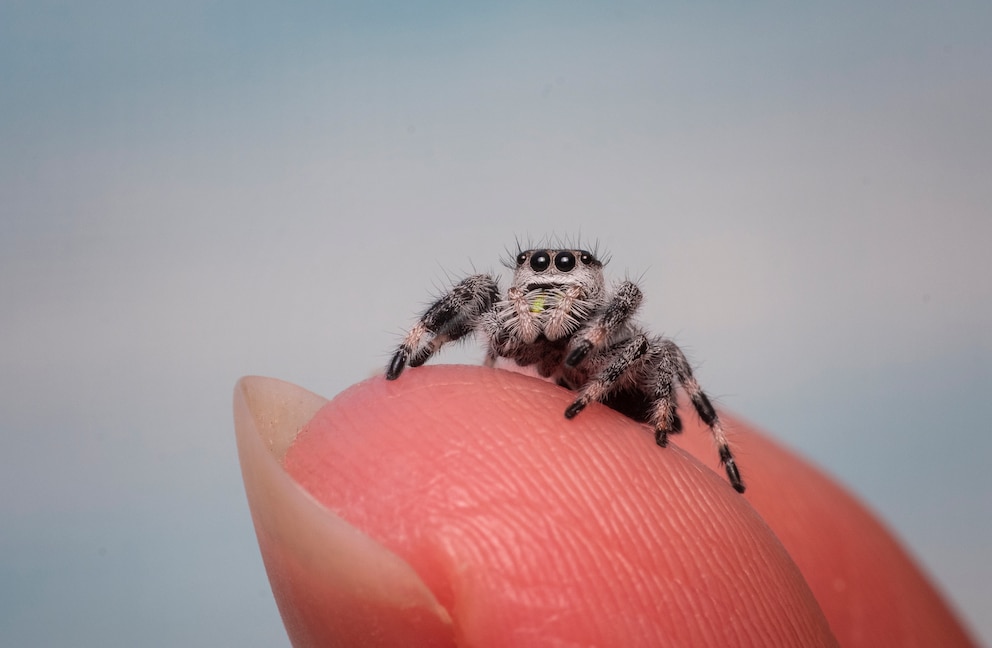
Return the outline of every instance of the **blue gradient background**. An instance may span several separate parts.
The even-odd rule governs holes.
[[[494,268],[516,237],[580,233],[611,252],[613,274],[640,277],[647,295],[642,320],[684,344],[720,404],[761,425],[844,481],[889,523],[985,642],[992,642],[992,488],[989,477],[992,364],[992,10],[987,3],[833,3],[817,7],[755,2],[748,7],[690,3],[503,3],[483,9],[458,3],[108,3],[6,2],[0,4],[0,264],[0,635],[8,646],[273,646],[287,643],[262,567],[240,481],[229,406],[235,379],[249,373],[277,376],[329,396],[382,368],[399,333],[449,275]],[[468,347],[444,355],[447,361],[477,362],[479,350]]]

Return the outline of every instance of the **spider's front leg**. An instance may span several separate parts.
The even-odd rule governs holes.
[[[614,334],[622,330],[641,303],[643,295],[637,285],[630,281],[624,281],[618,288],[599,316],[597,320],[582,333],[572,345],[572,349],[566,357],[565,365],[570,368],[578,366],[592,351],[603,349],[610,341]]]
[[[394,354],[384,376],[389,380],[395,380],[407,366],[416,367],[423,364],[446,343],[459,339],[472,331],[481,315],[492,308],[499,296],[497,281],[490,275],[480,274],[471,276],[460,282],[428,308],[406,336]]]

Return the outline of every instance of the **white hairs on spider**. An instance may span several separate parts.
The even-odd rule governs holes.
[[[676,387],[683,388],[697,413],[710,430],[731,485],[741,494],[746,490],[716,411],[696,380],[684,353],[671,339],[648,333],[632,319],[642,300],[641,289],[629,278],[608,289],[604,274],[604,262],[593,252],[559,241],[554,245],[520,248],[507,265],[514,270],[509,288],[502,294],[496,278],[488,274],[474,274],[457,283],[428,308],[398,346],[386,370],[386,379],[396,380],[406,366],[419,367],[446,344],[474,333],[487,345],[487,366],[509,361],[578,394],[563,415],[571,420],[592,402],[600,402],[632,418],[652,426],[658,446],[666,447],[669,435],[683,430],[677,407]]]

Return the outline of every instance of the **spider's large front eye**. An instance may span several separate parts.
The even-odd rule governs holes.
[[[523,265],[523,264],[526,260],[527,256],[527,252],[521,252],[516,258],[516,262],[518,266]]]
[[[537,272],[541,272],[545,270],[550,266],[551,260],[548,251],[544,250],[539,250],[534,252],[531,258],[530,265],[533,270]]]
[[[576,262],[576,258],[571,252],[565,251],[560,251],[555,258],[555,267],[562,272],[568,272],[575,268]]]

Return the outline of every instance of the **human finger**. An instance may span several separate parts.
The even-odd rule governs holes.
[[[452,642],[476,646],[573,644],[580,645],[834,645],[828,624],[797,566],[755,510],[721,477],[678,448],[658,449],[650,430],[604,407],[591,407],[570,422],[561,415],[571,398],[567,392],[544,382],[509,373],[473,367],[438,366],[409,371],[395,383],[376,378],[349,389],[325,406],[301,433],[285,456],[285,470],[324,506],[410,565],[449,616]],[[357,572],[368,566],[355,562]]]
[[[822,608],[838,641],[844,646],[974,646],[963,625],[904,548],[874,514],[835,481],[803,459],[745,423],[728,416],[722,416],[733,435],[736,455],[747,471],[748,486],[747,499],[773,529],[799,567]],[[712,465],[711,450],[697,421],[687,421],[687,431],[674,441],[705,463]]]

